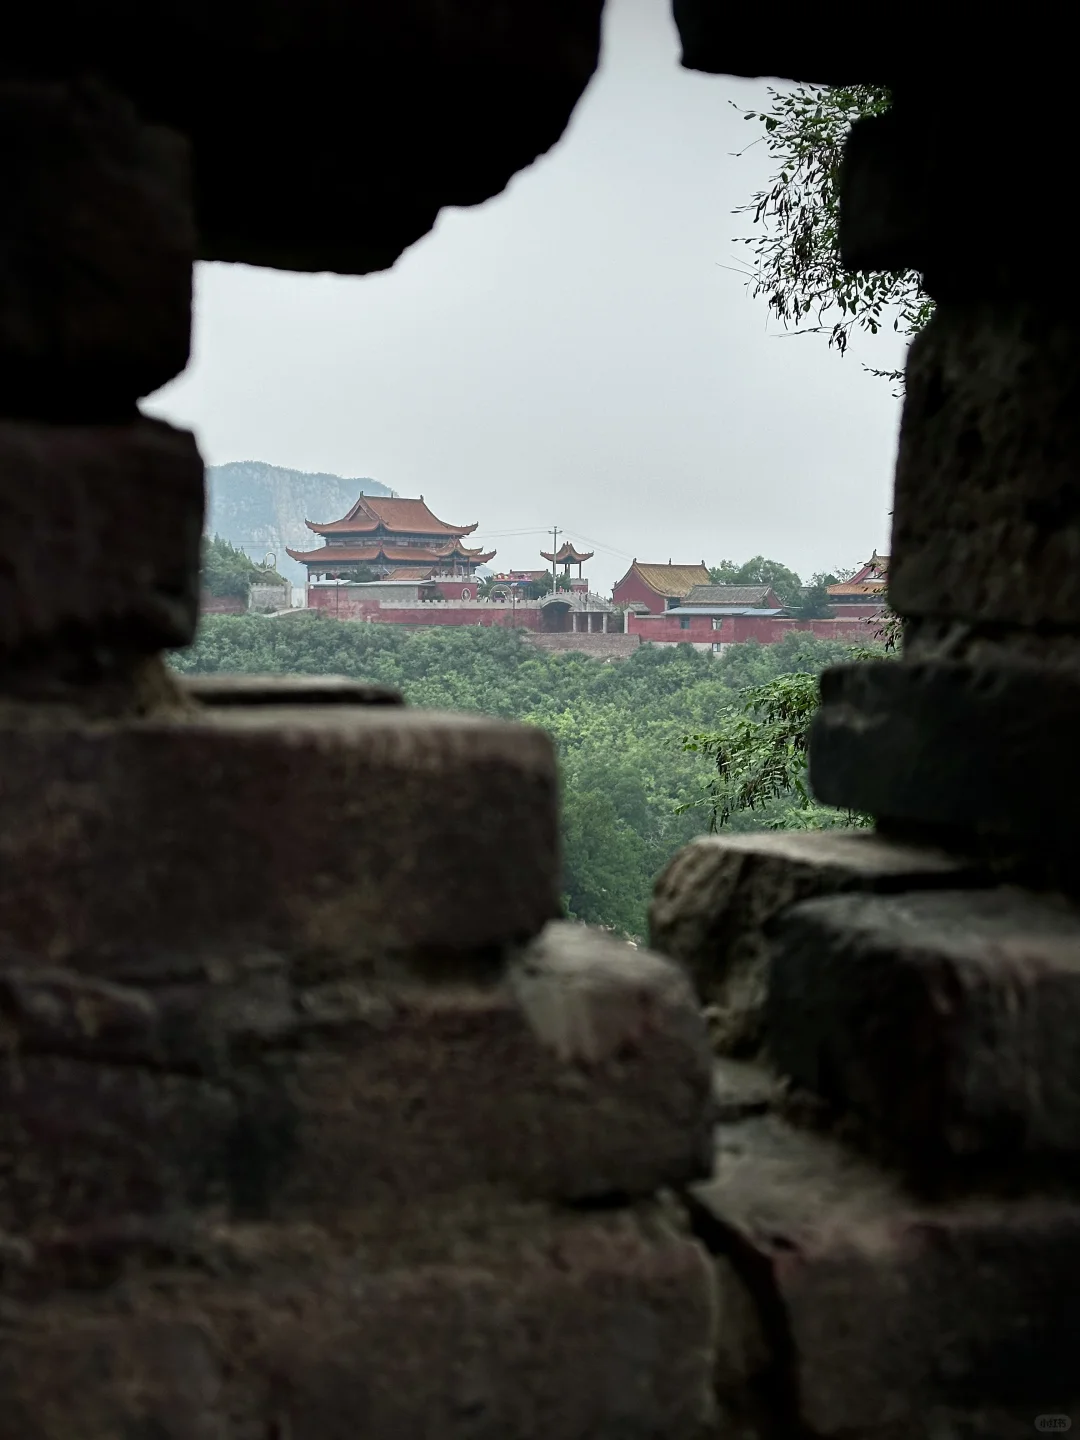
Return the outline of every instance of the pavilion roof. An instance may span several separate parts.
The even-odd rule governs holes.
[[[325,564],[329,567],[351,563],[398,562],[415,567],[418,563],[430,566],[447,559],[460,558],[479,564],[486,564],[497,552],[484,552],[480,547],[472,548],[466,547],[457,538],[441,544],[437,543],[425,547],[395,545],[379,539],[356,545],[326,545],[310,551],[299,551],[287,548],[287,555],[304,564]]]
[[[583,563],[593,558],[595,552],[579,552],[571,542],[564,542],[557,552],[540,552],[542,558],[552,563]]]
[[[661,596],[669,598],[683,598],[696,585],[708,585],[710,581],[709,573],[703,562],[698,564],[658,564],[639,562],[635,559],[629,573],[636,573],[643,582]]]
[[[478,526],[478,522],[463,526],[452,525],[437,518],[431,511],[422,496],[416,499],[367,496],[362,494],[346,515],[337,521],[325,523],[305,522],[309,529],[319,534],[337,533],[366,534],[381,530],[394,533],[440,536],[460,536],[471,534]]]

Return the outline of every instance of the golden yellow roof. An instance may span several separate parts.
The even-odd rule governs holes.
[[[660,595],[669,598],[684,598],[694,586],[710,584],[709,570],[702,564],[652,564],[636,562],[632,568],[647,585]]]

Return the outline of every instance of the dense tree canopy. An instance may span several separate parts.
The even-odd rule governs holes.
[[[203,618],[196,647],[173,657],[179,670],[347,675],[399,687],[412,705],[472,710],[540,725],[551,734],[560,760],[563,790],[564,897],[568,915],[641,937],[653,880],[675,850],[709,825],[708,813],[698,805],[715,770],[713,757],[683,749],[686,734],[706,732],[740,703],[740,691],[795,672],[814,673],[850,654],[848,647],[795,632],[776,645],[740,644],[718,657],[686,647],[642,647],[629,659],[608,664],[577,653],[551,653],[531,645],[520,632],[478,627],[431,627],[412,631],[398,626],[342,623],[310,613],[282,619],[243,616]],[[735,829],[770,824],[798,798],[778,796],[761,808],[732,816]]]
[[[757,556],[741,564],[726,559],[708,570],[713,584],[739,585],[768,584],[787,609],[801,619],[828,618],[832,613],[826,587],[848,577],[855,572],[851,568],[816,574],[805,584],[796,572],[780,562]]]
[[[714,584],[740,585],[767,584],[771,586],[778,597],[785,605],[796,606],[800,603],[802,582],[796,573],[781,563],[758,555],[740,565],[726,559],[709,570],[710,578]]]
[[[870,817],[825,806],[815,802],[807,784],[807,757],[811,723],[819,702],[819,678],[812,670],[780,675],[766,683],[748,686],[720,719],[717,728],[684,736],[683,749],[704,759],[713,772],[701,778],[697,799],[679,806],[680,814],[692,809],[705,813],[710,831],[733,826],[739,818],[756,817],[762,828],[805,829],[866,826]]]
[[[217,535],[204,539],[202,557],[202,587],[206,593],[216,597],[247,597],[252,583],[283,583],[282,578],[273,567],[267,569],[254,563],[243,551]]]

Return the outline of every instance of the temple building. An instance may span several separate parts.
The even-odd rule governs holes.
[[[571,542],[564,542],[557,552],[540,552],[542,557],[552,565],[553,574],[556,565],[562,565],[564,576],[569,580],[571,565],[576,564],[578,568],[578,580],[583,579],[582,566],[584,562],[593,558],[594,552],[579,552]]]
[[[703,561],[698,564],[659,564],[640,562],[634,558],[631,568],[614,587],[613,598],[617,606],[636,605],[654,614],[659,614],[679,606],[695,586],[705,586],[710,584],[709,572]]]
[[[889,556],[878,556],[876,550],[871,559],[847,581],[827,586],[828,599],[834,615],[838,618],[871,618],[881,613],[885,603]]]
[[[325,545],[311,551],[286,550],[290,557],[306,565],[309,583],[320,579],[347,580],[358,578],[369,579],[372,573],[382,580],[405,582],[430,580],[438,577],[472,577],[477,567],[488,563],[497,552],[464,546],[463,538],[472,534],[478,525],[454,526],[435,517],[422,497],[415,499],[361,496],[344,518],[328,523],[305,522],[310,530],[325,539]]]

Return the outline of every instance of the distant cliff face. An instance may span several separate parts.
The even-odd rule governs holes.
[[[314,549],[320,542],[305,525],[305,520],[323,523],[341,518],[353,505],[361,492],[373,495],[394,495],[390,488],[370,478],[348,478],[330,474],[301,472],[251,460],[207,468],[207,534],[221,536],[260,562],[269,550],[276,554],[278,571],[299,587],[306,582],[305,568],[285,555],[286,545],[296,549]]]

